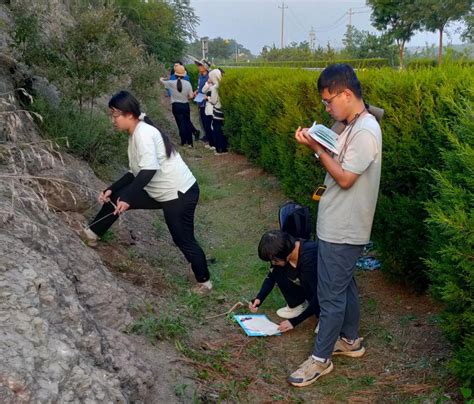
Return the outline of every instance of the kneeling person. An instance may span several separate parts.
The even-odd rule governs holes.
[[[312,315],[319,317],[319,305],[317,295],[317,244],[311,240],[296,239],[287,233],[279,230],[267,231],[261,238],[258,249],[259,256],[262,260],[271,262],[272,266],[267,276],[263,282],[260,290],[255,299],[249,305],[249,309],[255,313],[277,283],[287,303],[286,307],[278,310],[277,313],[280,317],[289,319],[280,323],[279,330],[283,333],[292,329]],[[299,284],[295,282],[299,280]]]

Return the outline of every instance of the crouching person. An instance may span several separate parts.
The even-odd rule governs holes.
[[[272,267],[263,282],[261,288],[256,297],[249,305],[249,309],[253,312],[257,312],[259,307],[275,286],[277,284],[285,299],[287,306],[278,310],[277,315],[288,320],[279,323],[279,331],[284,332],[289,331],[314,314],[319,318],[319,305],[317,295],[317,244],[311,240],[296,239],[287,233],[279,230],[267,231],[261,238],[258,249],[259,256],[262,260],[271,262]]]

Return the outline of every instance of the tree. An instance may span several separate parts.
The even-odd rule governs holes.
[[[368,58],[387,58],[393,66],[397,51],[392,38],[389,35],[385,34],[378,36],[367,31],[359,30],[353,26],[348,25],[343,41],[345,46],[344,51],[349,58],[357,58],[361,59]]]
[[[464,16],[465,16],[472,10],[473,0],[422,0],[422,7],[424,15],[422,19],[422,24],[429,32],[439,32],[438,64],[442,64],[443,34],[446,26],[451,22],[459,20]]]
[[[196,29],[199,19],[195,14],[193,9],[189,6],[189,0],[152,1],[144,2],[141,0],[116,0],[116,5],[126,18],[124,22],[124,25],[130,36],[136,39],[137,44],[144,44],[148,53],[154,54],[158,60],[165,62],[171,62],[180,59],[183,55],[188,41],[196,38]]]
[[[234,39],[224,39],[220,37],[216,37],[218,38],[209,39],[208,44],[208,57],[217,61],[224,61],[235,57],[236,54],[240,55],[244,55],[245,59],[254,58],[250,50],[246,49],[243,45],[239,43]],[[188,45],[187,52],[194,56],[198,56],[201,55],[201,41],[196,41]]]
[[[367,0],[367,4],[372,8],[371,20],[376,28],[383,31],[395,40],[399,51],[400,67],[403,68],[404,52],[406,44],[420,27],[420,20],[421,16],[419,2],[418,0]]]
[[[472,42],[474,42],[474,12],[472,9],[468,14],[464,16],[463,20],[465,27],[462,31],[461,33],[461,37],[463,41]]]

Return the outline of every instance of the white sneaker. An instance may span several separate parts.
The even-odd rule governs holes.
[[[296,317],[298,316],[307,308],[308,304],[309,303],[305,302],[293,308],[291,308],[288,306],[286,306],[277,310],[276,313],[279,317],[287,319],[291,319]]]
[[[200,283],[198,283],[192,287],[192,291],[195,293],[199,295],[204,295],[208,293],[212,290],[213,286],[211,281],[210,280]]]
[[[91,247],[96,247],[100,238],[89,228],[82,228],[80,232],[79,233],[79,237],[83,240],[85,244]]]

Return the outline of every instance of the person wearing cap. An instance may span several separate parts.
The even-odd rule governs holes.
[[[212,130],[212,115],[207,115],[205,111],[207,102],[205,99],[198,104],[199,108],[200,117],[203,129],[204,129],[205,135],[201,140],[208,143],[210,148],[215,147],[213,135]],[[199,71],[198,82],[198,88],[194,95],[201,94],[205,95],[203,88],[206,84],[208,80],[209,76],[209,72],[211,65],[205,58],[199,61],[195,61]]]
[[[194,217],[200,191],[196,179],[173,145],[169,137],[156,128],[150,118],[141,112],[139,103],[134,96],[125,91],[120,91],[109,100],[110,113],[115,130],[128,132],[128,142],[129,170],[125,175],[99,194],[98,200],[102,207],[96,217],[80,234],[84,241],[90,246],[95,246],[101,238],[122,213],[131,209],[163,209],[164,218],[174,242],[191,264],[197,283],[193,288],[196,293],[203,294],[211,290],[212,285],[205,254],[194,236]]]
[[[193,98],[194,94],[190,83],[184,79],[186,72],[184,66],[180,65],[175,65],[174,70],[176,78],[175,80],[167,80],[164,78],[160,78],[161,83],[165,86],[166,89],[170,90],[171,98],[172,112],[177,124],[182,147],[183,146],[193,147],[193,127],[190,117],[190,109],[189,100]]]
[[[184,67],[182,61],[177,60],[179,61],[176,61],[171,69],[170,76],[169,80],[176,80],[177,78],[174,71],[175,67],[179,65]],[[190,121],[191,123],[191,130],[195,140],[199,140],[200,134],[200,130],[197,129],[194,125],[192,121]],[[184,77],[183,75],[183,80],[185,80],[191,83],[191,82],[190,78],[186,70]],[[169,97],[171,96],[171,92],[169,89],[165,89],[168,96]]]

